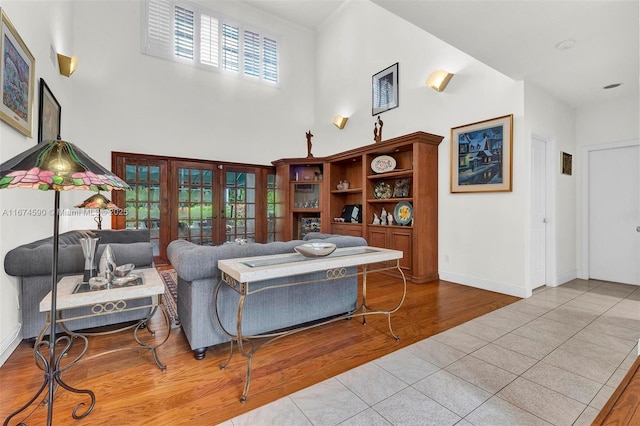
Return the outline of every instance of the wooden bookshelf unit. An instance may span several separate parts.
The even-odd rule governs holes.
[[[299,238],[305,233],[305,227],[311,219],[322,232],[364,237],[371,246],[401,250],[405,254],[400,265],[408,280],[417,283],[438,280],[438,146],[444,137],[421,132],[417,132],[321,158],[283,159],[272,162],[276,166],[278,183],[277,202],[282,212],[279,216],[278,239],[285,240]],[[337,221],[346,205],[357,205],[361,210],[362,223]],[[396,216],[401,220],[393,220],[392,224],[373,224],[374,212],[380,219],[384,208],[390,218]],[[348,182],[348,189],[339,184]],[[312,196],[307,193],[310,189],[314,191]],[[399,215],[393,215],[397,208]]]

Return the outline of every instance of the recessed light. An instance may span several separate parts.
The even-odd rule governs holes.
[[[572,39],[567,39],[557,43],[555,47],[559,50],[567,50],[572,48],[576,44],[576,40]]]
[[[613,83],[615,84],[610,84],[603,87],[603,89],[612,89],[618,87],[622,85],[622,83]]]

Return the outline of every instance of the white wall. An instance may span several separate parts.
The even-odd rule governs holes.
[[[554,264],[546,266],[553,269],[551,279],[547,281],[547,285],[558,285],[575,278],[577,273],[576,260],[576,182],[579,172],[576,166],[575,129],[575,110],[528,83],[525,87],[525,117],[526,133],[531,136],[536,136],[542,138],[548,142],[553,164],[547,172],[552,175],[552,181],[555,188],[555,199],[547,207],[548,226],[553,227],[555,234],[555,245],[550,254],[554,259]],[[574,155],[573,175],[561,175],[561,151]],[[529,145],[527,158],[531,158]],[[531,223],[527,219],[527,227],[531,228]],[[527,162],[527,166],[530,171],[531,162]],[[527,178],[529,187],[531,184],[530,179]],[[530,207],[530,198],[527,203]],[[529,171],[526,176],[531,176]],[[527,212],[531,211],[528,206]]]
[[[33,138],[26,137],[3,121],[0,121],[0,164],[37,144],[37,132],[39,97],[39,79],[43,78],[62,107],[61,130],[70,129],[73,122],[66,108],[71,102],[70,81],[58,73],[57,64],[50,59],[51,45],[57,52],[66,53],[74,48],[70,30],[73,24],[71,2],[41,1],[3,1],[0,5],[32,54],[35,58],[35,85],[33,109]],[[15,247],[53,234],[53,219],[52,215],[40,216],[36,215],[16,216],[17,209],[53,209],[54,198],[53,193],[22,189],[9,189],[0,191],[0,251],[0,256],[4,259],[5,254]],[[9,276],[0,267],[0,290],[2,294],[0,301],[0,366],[20,340],[21,313],[18,307],[19,285],[17,278]]]
[[[601,104],[585,106],[577,110],[576,117],[576,155],[578,162],[582,163],[585,147],[611,143],[636,140],[640,139],[640,101],[636,96],[620,100],[611,100]],[[589,243],[583,240],[582,228],[585,224],[583,218],[584,213],[582,204],[586,187],[582,174],[578,174],[576,181],[577,188],[576,195],[577,210],[576,215],[576,223],[578,231],[576,237],[576,244],[578,251],[577,260],[578,276],[582,278],[588,278],[584,269],[584,263],[589,260],[583,258],[582,253],[585,249],[582,245]]]
[[[314,87],[315,73],[313,33],[256,11],[252,8],[233,2],[212,2],[219,12],[239,17],[246,22],[271,30],[280,38],[281,88],[275,88],[220,72],[207,71],[141,54],[140,49],[141,2],[93,1],[74,3],[75,22],[74,31],[75,49],[80,61],[79,68],[73,76],[74,104],[74,140],[103,164],[111,164],[111,151],[120,151],[260,164],[268,164],[277,158],[306,156],[306,132],[313,124]]]
[[[439,270],[440,278],[520,296],[526,295],[525,282],[527,223],[529,136],[523,131],[524,95],[523,84],[510,79],[416,27],[369,2],[356,1],[348,3],[319,29],[316,48],[318,66],[316,85],[316,117],[314,147],[322,155],[373,143],[374,118],[371,114],[371,76],[394,63],[399,62],[399,107],[383,114],[383,139],[419,131],[445,136],[439,148]],[[453,194],[449,193],[450,153],[450,129],[457,126],[508,114],[514,114],[513,172],[513,193]],[[425,86],[424,81],[430,72],[441,67],[455,74],[445,92],[439,93]],[[333,116],[339,113],[350,117],[345,129],[340,131],[331,124]],[[450,262],[443,261],[446,254]]]

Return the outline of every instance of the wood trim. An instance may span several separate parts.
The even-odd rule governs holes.
[[[639,356],[609,399],[592,424],[592,426],[609,425],[636,425],[640,424],[640,356]]]

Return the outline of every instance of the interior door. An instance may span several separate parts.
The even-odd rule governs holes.
[[[224,216],[224,231],[225,241],[234,241],[237,239],[247,240],[249,242],[256,242],[256,234],[257,188],[258,180],[255,172],[239,169],[227,168],[225,172],[224,199],[224,208],[222,212]]]
[[[640,219],[640,175],[638,164],[640,157],[640,147],[636,144],[605,149],[592,150],[588,152],[589,170],[589,225],[589,278],[639,285],[640,281],[640,235],[637,231]]]
[[[547,154],[545,141],[536,138],[532,138],[532,201],[531,234],[532,240],[531,269],[531,285],[532,289],[542,286],[546,284],[546,222],[547,224],[546,202]]]

